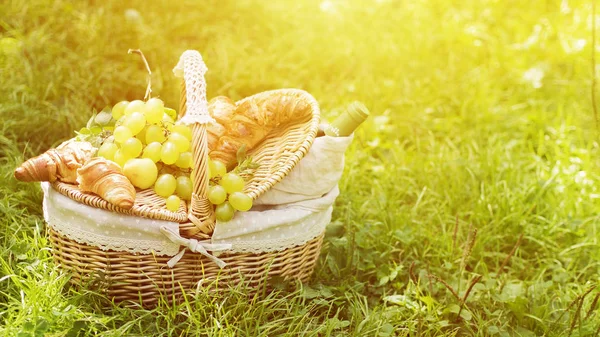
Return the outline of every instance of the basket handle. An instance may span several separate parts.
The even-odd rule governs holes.
[[[207,68],[199,52],[192,50],[188,50],[182,54],[178,64],[174,70],[175,75],[183,78],[181,83],[180,116],[182,122],[192,126],[192,152],[194,169],[192,171],[193,191],[188,213],[189,218],[204,234],[211,234],[214,228],[215,220],[213,205],[208,201],[207,194],[209,185],[208,156],[209,151],[208,146],[206,126],[212,119],[208,111],[208,105],[206,97],[206,83],[204,75]]]

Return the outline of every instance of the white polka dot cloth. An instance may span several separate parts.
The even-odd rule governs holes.
[[[331,220],[332,206],[340,190],[336,186],[322,197],[294,203],[272,206],[258,206],[247,212],[237,212],[233,220],[226,222],[218,222],[215,228],[212,239],[213,243],[231,243],[233,252],[246,252],[257,253],[279,251],[296,246],[301,245],[323,233],[326,226]]]
[[[61,194],[55,190],[47,183],[42,183],[42,188],[44,192],[43,210],[45,219],[49,226],[61,234],[79,243],[96,246],[104,250],[111,250],[137,253],[175,256],[181,249],[180,245],[172,241],[161,232],[160,227],[163,226],[178,233],[179,229],[178,223],[160,220],[155,220],[122,214],[88,206],[73,200]]]
[[[333,137],[327,136],[317,137],[309,151],[283,180],[274,185],[271,189],[266,192],[255,201],[253,205],[275,205],[291,203],[318,198],[324,195],[330,191],[336,186],[342,175],[344,166],[344,153],[352,141],[353,135],[346,137]]]

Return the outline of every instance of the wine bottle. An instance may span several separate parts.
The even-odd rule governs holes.
[[[365,105],[359,102],[354,102],[349,105],[349,107],[329,125],[326,126],[324,131],[326,135],[336,137],[346,137],[352,134],[359,125],[366,120],[369,115],[369,112]]]

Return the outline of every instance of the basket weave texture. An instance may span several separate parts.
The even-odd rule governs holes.
[[[54,259],[63,268],[73,273],[72,283],[79,284],[99,274],[106,294],[117,302],[129,300],[147,305],[156,305],[160,296],[172,297],[184,291],[193,291],[199,283],[218,279],[221,284],[234,285],[244,281],[248,286],[261,287],[271,275],[306,281],[312,273],[322,244],[322,235],[302,245],[275,252],[257,254],[239,253],[224,253],[218,257],[228,264],[222,270],[213,262],[200,254],[187,252],[174,268],[168,268],[166,263],[170,257],[101,250],[97,247],[79,243],[49,228],[49,234]],[[307,92],[296,89],[281,89],[261,93],[238,101],[238,105],[249,100],[279,99],[282,103],[281,109],[294,109],[294,121],[281,126],[272,132],[258,145],[248,153],[259,166],[248,181],[244,192],[255,199],[285,177],[308,151],[317,133],[321,113],[316,100]],[[77,186],[58,182],[51,185],[60,193],[87,205],[112,211],[149,218],[179,222],[180,236],[201,240],[210,238],[215,224],[213,209],[206,196],[208,185],[208,144],[205,124],[197,123],[192,126],[192,150],[195,166],[193,173],[194,186],[192,200],[188,205],[182,204],[177,212],[167,211],[164,207],[164,199],[156,196],[152,190],[137,191],[135,206],[128,211],[113,206],[98,196],[81,192]],[[186,64],[182,89],[180,113],[185,115],[190,97],[205,97],[205,93],[195,92],[205,90],[204,76],[196,65],[204,65],[199,52],[187,51],[182,57],[182,62]]]

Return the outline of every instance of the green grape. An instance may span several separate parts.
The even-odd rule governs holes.
[[[154,189],[157,194],[163,197],[167,197],[171,195],[175,192],[177,185],[176,180],[174,176],[170,174],[161,174],[158,178],[154,184]]]
[[[164,110],[164,105],[163,101],[157,98],[150,98],[146,103],[146,111],[145,113],[148,123],[153,124],[157,124],[162,121]]]
[[[173,130],[175,123],[174,125],[174,120],[169,116],[167,114],[163,114],[162,121],[163,127],[168,130],[171,131]]]
[[[117,103],[113,106],[111,114],[112,114],[112,117],[116,120],[120,119],[124,114],[124,113],[126,106],[130,103],[127,101],[122,101]]]
[[[229,195],[229,202],[234,209],[240,211],[248,211],[252,206],[252,198],[250,198],[247,194],[240,192],[234,192]]]
[[[128,120],[128,116],[124,115],[122,116],[116,121],[115,126],[120,126],[124,125],[127,121]]]
[[[184,136],[178,133],[173,132],[168,136],[168,141],[169,141],[175,144],[180,152],[184,152],[188,150],[190,147],[190,141]]]
[[[134,158],[139,156],[141,154],[143,146],[140,140],[134,137],[127,139],[126,141],[121,144],[121,150],[124,154],[130,158]]]
[[[99,149],[98,148],[97,156],[102,157],[108,160],[114,161],[114,157],[117,150],[119,149],[117,145],[113,143],[106,143],[105,141],[105,143],[101,145]]]
[[[156,142],[152,142],[145,147],[143,151],[142,157],[144,158],[148,158],[152,160],[156,163],[161,160],[161,154],[162,146],[160,143]]]
[[[167,141],[162,145],[161,154],[161,158],[162,162],[168,165],[174,164],[177,160],[179,156],[179,150],[178,150],[176,145],[171,142]]]
[[[133,137],[133,135],[130,129],[124,126],[120,126],[116,127],[113,134],[116,142],[121,143],[132,137]]]
[[[146,137],[147,128],[150,126],[146,125],[143,130],[139,132],[136,136],[141,142],[143,144],[147,144]]]
[[[123,171],[124,175],[128,178],[133,185],[141,189],[146,189],[152,186],[155,182],[157,178],[158,174],[158,170],[156,165],[151,159],[145,158],[139,159],[129,159],[123,167]]]
[[[134,100],[128,104],[124,110],[124,115],[129,115],[135,112],[145,113],[146,109],[146,106],[144,102],[140,100]]]
[[[172,130],[175,134],[176,133],[180,134],[184,136],[190,141],[192,140],[192,132],[190,127],[186,125],[182,124],[176,124],[178,125],[174,125]]]
[[[170,211],[175,212],[179,209],[180,203],[181,202],[179,197],[175,195],[170,195],[166,200],[166,208]]]
[[[124,167],[124,166],[129,159],[132,159],[129,157],[120,150],[122,149],[118,149],[115,153],[113,157],[113,161],[119,165],[119,166]]]
[[[227,172],[226,166],[221,161],[217,161],[209,160],[209,167],[211,174],[210,176],[211,178],[219,176],[224,176]]]
[[[216,218],[220,221],[226,222],[232,219],[234,215],[234,209],[228,202],[224,202],[216,207],[215,212]]]
[[[193,187],[192,182],[190,178],[186,176],[179,176],[178,178],[177,176],[177,181],[176,194],[184,200],[191,200],[192,190],[193,192]]]
[[[215,205],[218,205],[224,203],[227,198],[227,193],[225,189],[221,186],[220,185],[217,185],[209,187],[208,194],[208,198],[211,203]]]
[[[192,153],[190,152],[184,152],[180,153],[179,157],[176,162],[175,165],[183,169],[190,168],[192,164]]]
[[[150,143],[154,142],[163,143],[166,139],[163,128],[157,125],[149,125],[147,128],[145,136],[147,142]]]
[[[175,123],[175,119],[170,116],[166,113],[163,113],[162,120],[163,123],[169,123],[174,125]]]
[[[243,189],[245,185],[244,179],[234,173],[226,173],[221,179],[219,183],[220,185],[224,187],[226,191],[230,194],[236,192],[241,192]]]
[[[123,125],[129,128],[134,136],[135,135],[136,135],[142,131],[146,125],[146,118],[142,113],[138,112],[133,112],[132,114],[128,115],[128,117],[124,123]]]

